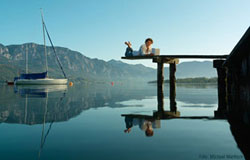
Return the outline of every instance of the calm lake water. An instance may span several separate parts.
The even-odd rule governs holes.
[[[157,110],[157,94],[156,85],[150,84],[130,84],[115,83],[114,85],[108,84],[87,85],[83,86],[79,85],[74,85],[73,87],[53,86],[45,87],[19,87],[0,85],[0,158],[4,160],[29,159],[34,159],[53,160],[57,159],[64,160],[76,160],[80,159],[93,160],[101,160],[105,159],[112,160],[141,160],[166,160],[183,159],[187,160],[200,159],[244,159],[243,155],[239,149],[230,130],[230,126],[227,120],[201,119],[184,119],[148,120],[144,118],[139,118],[145,115],[152,116],[154,111]],[[217,108],[217,88],[213,85],[179,85],[177,88],[177,109],[182,117],[205,116],[214,117],[214,112]],[[168,85],[164,87],[165,94],[165,111],[169,110],[169,104]],[[121,114],[137,114],[139,117],[126,119]],[[146,130],[150,127],[151,135],[146,137]],[[131,131],[124,133],[128,126],[129,126]]]

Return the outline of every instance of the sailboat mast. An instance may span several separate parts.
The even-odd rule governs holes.
[[[28,47],[26,47],[25,54],[25,60],[26,70],[26,74],[28,74]]]
[[[43,12],[41,8],[41,14],[42,22],[43,34],[44,48],[45,62],[46,69],[47,75],[48,77],[48,70],[47,55],[46,46],[45,31],[45,24],[44,23]]]

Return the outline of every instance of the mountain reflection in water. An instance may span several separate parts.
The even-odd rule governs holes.
[[[248,153],[249,141],[246,140],[247,135],[244,133],[249,133],[249,127],[246,125],[237,125],[233,118],[229,121],[230,129],[227,130],[226,118],[214,115],[217,105],[217,91],[216,86],[198,85],[179,85],[177,88],[177,107],[174,111],[169,108],[168,99],[169,95],[168,85],[165,86],[165,103],[164,112],[157,112],[157,90],[155,85],[141,84],[114,84],[114,85],[108,84],[86,85],[76,85],[72,87],[54,86],[45,87],[21,86],[15,88],[12,86],[0,86],[0,122],[5,129],[5,134],[1,136],[2,144],[0,153],[3,159],[15,159],[21,156],[21,159],[36,159],[38,152],[38,158],[44,159],[116,159],[122,156],[122,159],[187,159],[199,159],[203,156],[208,156],[212,153],[232,153],[238,156],[242,156],[236,148],[235,142],[246,158]],[[13,135],[12,138],[16,141],[4,141],[8,135]],[[25,146],[21,142],[33,142],[35,144]],[[221,142],[212,148],[212,142]],[[197,153],[191,153],[197,150],[196,144],[200,146]],[[15,124],[19,128],[11,127],[11,124]],[[218,133],[218,137],[209,134]],[[19,131],[24,136],[19,138]],[[143,154],[138,154],[142,151],[146,152]],[[182,151],[183,155],[176,153]],[[202,146],[203,141],[207,144]],[[145,136],[151,138],[143,139]],[[221,132],[227,135],[220,135]],[[20,152],[23,147],[25,150]],[[11,152],[16,154],[7,154]],[[119,117],[122,113],[123,117]],[[233,138],[237,141],[233,142]],[[106,147],[102,147],[104,143]],[[54,154],[55,150],[58,154]],[[227,144],[223,143],[225,140]]]
[[[0,118],[0,122],[10,123],[31,124],[39,124],[43,123],[43,117],[45,101],[46,97],[48,99],[47,110],[47,122],[55,121],[56,122],[62,121],[66,121],[78,115],[83,111],[92,108],[106,107],[107,106],[113,108],[126,107],[118,102],[125,101],[132,99],[142,100],[146,97],[151,96],[155,96],[154,92],[150,92],[142,93],[146,90],[135,90],[134,93],[128,92],[131,90],[125,88],[128,86],[118,87],[112,87],[108,85],[80,86],[75,86],[67,90],[67,86],[62,85],[60,86],[16,86],[18,87],[1,86],[1,91]],[[24,117],[26,117],[27,121],[24,121]]]
[[[112,108],[127,107],[119,102],[128,101],[132,99],[135,100],[140,100],[144,99],[148,97],[152,97],[156,96],[156,91],[154,86],[148,87],[141,87],[123,85],[117,86],[104,85],[82,86],[75,86],[67,90],[67,86],[61,85],[63,86],[42,86],[38,87],[34,86],[19,86],[15,87],[3,86],[1,87],[0,122],[10,123],[39,124],[43,123],[43,117],[45,101],[44,98],[48,97],[48,104],[47,122],[56,121],[66,121],[73,117],[79,115],[82,111],[87,110],[91,108],[106,107],[107,106]],[[195,94],[194,87],[193,87],[185,91],[181,90],[177,96],[177,100],[188,103],[191,102],[190,98],[184,96],[186,92],[193,93],[193,98],[198,97],[206,100],[206,104],[212,104],[216,103],[216,95],[211,95],[211,88],[206,88],[202,90],[203,94]],[[194,102],[199,104],[199,100]],[[26,117],[26,121],[24,121],[24,117]]]

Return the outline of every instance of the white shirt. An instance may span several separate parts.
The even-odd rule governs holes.
[[[133,56],[142,56],[147,55],[151,53],[152,53],[152,47],[150,46],[148,51],[147,53],[147,48],[145,44],[144,44],[140,46],[139,51],[133,51]]]

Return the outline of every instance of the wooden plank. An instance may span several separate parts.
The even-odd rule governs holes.
[[[133,60],[146,59],[151,59],[159,57],[166,58],[175,58],[190,59],[225,59],[229,56],[227,55],[160,55],[158,56],[140,56],[124,57],[120,57],[123,59]]]
[[[200,59],[226,59],[228,55],[160,55],[160,57],[176,58],[182,58],[186,59],[185,58],[189,59],[189,58],[193,59],[197,59],[195,58]]]
[[[154,62],[152,63],[169,63],[167,64],[173,63],[178,64],[179,63],[179,59],[175,58],[171,58],[159,57],[154,57],[152,61]]]
[[[214,60],[213,63],[213,67],[215,68],[219,68],[224,67],[222,65],[224,64],[225,60]]]
[[[153,59],[154,57],[158,57],[156,56],[132,56],[130,57],[120,57],[123,59],[133,60],[146,59]]]
[[[178,116],[168,116],[169,114],[173,114],[174,113],[168,113],[172,111],[164,111],[167,112],[160,115],[168,115],[167,116],[163,116],[159,118],[158,117],[158,112],[156,112],[152,115],[154,116],[148,115],[132,114],[121,114],[122,117],[127,117],[143,119],[153,120],[160,119],[184,119],[201,120],[201,119],[208,120],[223,120],[227,119],[223,117],[222,118],[218,117],[208,116],[180,116],[180,112],[178,111],[174,114],[177,115]]]
[[[227,97],[226,99],[227,95],[226,86],[227,78],[226,69],[223,65],[225,61],[226,60],[214,60],[213,63],[214,68],[218,69],[217,70],[218,80],[217,86],[218,84],[218,109],[216,110],[220,111],[224,112],[227,108]]]
[[[176,97],[176,79],[175,75],[176,69],[176,65],[177,64],[173,63],[171,65],[170,63],[169,71],[170,75],[169,73],[170,87],[170,110],[172,111],[176,111],[176,99],[175,101]]]
[[[153,117],[157,119],[166,119],[179,118],[180,116],[180,112],[178,111],[173,111],[175,112],[171,111],[157,111],[153,113]]]
[[[163,91],[164,79],[164,63],[157,63],[157,93],[158,107],[158,111],[164,111],[164,95]]]

